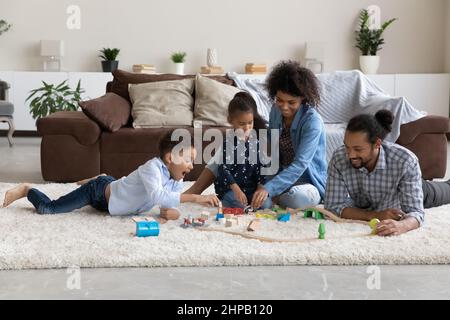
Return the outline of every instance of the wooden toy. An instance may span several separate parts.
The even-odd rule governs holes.
[[[207,212],[203,212],[201,215],[200,219],[205,220],[203,221],[208,221],[210,217],[210,214]]]
[[[257,230],[260,226],[260,221],[259,219],[255,219],[251,221],[247,227],[247,231],[252,232]]]
[[[236,221],[233,219],[226,219],[225,227],[232,227],[236,225]]]
[[[319,231],[319,239],[324,240],[325,238],[325,224],[323,223],[322,222],[319,226],[318,233]]]

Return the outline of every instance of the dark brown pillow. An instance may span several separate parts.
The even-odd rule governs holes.
[[[194,79],[196,75],[187,75],[165,74],[140,74],[132,73],[118,69],[112,73],[114,78],[112,82],[108,83],[107,90],[111,92],[115,93],[119,95],[131,103],[128,91],[128,85],[131,84],[149,83],[151,82],[168,81],[188,79]],[[234,85],[234,81],[226,76],[207,76],[210,78],[225,84]]]
[[[126,100],[117,94],[110,92],[103,96],[95,99],[81,102],[79,104],[83,111],[89,118],[98,123],[100,127],[110,132],[113,132],[117,131],[128,123],[131,113],[131,104]]]

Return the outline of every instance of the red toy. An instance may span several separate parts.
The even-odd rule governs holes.
[[[240,215],[244,215],[244,209],[240,208],[223,208],[223,214]]]

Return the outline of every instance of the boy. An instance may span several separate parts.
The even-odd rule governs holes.
[[[22,184],[8,191],[5,196],[3,207],[7,207],[17,200],[26,197],[34,206],[39,214],[53,214],[66,213],[90,205],[100,211],[107,211],[113,216],[132,215],[150,211],[155,205],[161,206],[161,222],[168,220],[175,220],[179,218],[179,212],[175,209],[180,203],[189,202],[218,206],[220,200],[214,195],[191,195],[181,194],[183,178],[193,169],[193,161],[196,156],[196,151],[191,141],[190,146],[181,150],[178,154],[171,151],[180,143],[171,139],[172,133],[168,133],[159,143],[159,156],[152,159],[127,176],[117,180],[110,176],[103,175],[83,181],[81,187],[57,200],[52,201],[46,195],[27,184]]]

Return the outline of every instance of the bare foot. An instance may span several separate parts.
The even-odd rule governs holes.
[[[101,176],[106,176],[106,174],[99,174],[101,175],[97,175],[97,176],[82,180],[81,180],[75,183],[78,185],[83,185],[91,181],[92,180],[94,180]]]
[[[12,204],[14,202],[22,198],[26,197],[30,188],[31,188],[29,184],[23,183],[14,188],[9,190],[6,192],[3,204],[3,208],[5,208]]]

